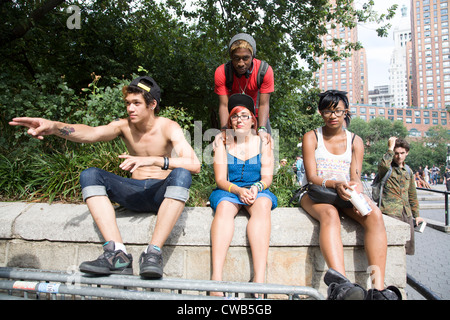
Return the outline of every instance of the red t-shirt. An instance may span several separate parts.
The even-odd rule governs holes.
[[[258,113],[258,106],[256,106],[257,95],[258,93],[257,80],[257,76],[261,61],[257,59],[253,59],[254,68],[249,78],[246,78],[244,75],[239,78],[234,74],[232,89],[231,93],[229,93],[226,84],[226,80],[224,64],[218,67],[215,72],[215,88],[214,92],[219,95],[229,95],[239,93],[244,93],[252,97],[255,103],[256,113]],[[269,66],[262,83],[260,89],[259,88],[260,93],[272,93],[274,90],[274,75],[273,70],[271,66]]]

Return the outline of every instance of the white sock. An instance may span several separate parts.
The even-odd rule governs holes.
[[[120,250],[127,254],[127,251],[123,243],[119,243],[115,242],[115,251]]]

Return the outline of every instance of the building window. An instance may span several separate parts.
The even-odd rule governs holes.
[[[419,137],[421,136],[421,132],[416,129],[412,128],[414,129],[409,130],[409,136],[412,137]]]

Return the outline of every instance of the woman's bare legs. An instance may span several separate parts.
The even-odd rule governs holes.
[[[320,247],[323,256],[328,267],[333,269],[345,276],[345,271],[343,247],[341,236],[341,224],[338,210],[333,205],[327,204],[318,204],[311,200],[308,195],[302,196],[301,204],[302,208],[307,211],[310,215],[320,223],[319,239]]]
[[[234,232],[234,219],[238,212],[240,206],[227,201],[221,201],[218,205],[216,209],[213,221],[211,225],[212,262],[212,271],[211,280],[222,281],[223,269],[227,252],[232,240]],[[217,295],[222,296],[223,294],[219,292],[211,292],[211,295]]]
[[[374,288],[380,290],[384,290],[384,282],[387,252],[387,237],[382,213],[378,207],[370,200],[368,201],[372,208],[372,212],[367,216],[363,217],[354,212],[353,209],[348,209],[344,211],[348,216],[360,223],[363,227],[365,232],[364,239],[365,249],[369,265],[373,272],[372,279]]]
[[[340,232],[341,227],[339,215],[337,209],[331,205],[314,203],[306,194],[301,201],[302,207],[314,218],[320,222],[320,244],[321,250],[328,267],[334,269],[345,276],[345,269],[343,251],[343,247]],[[368,215],[363,217],[354,212],[352,208],[343,210],[345,214],[359,223],[363,226],[365,233],[364,237],[365,249],[369,265],[373,271],[373,287],[379,290],[384,290],[384,282],[387,251],[387,238],[382,214],[378,207],[370,202],[373,211]]]
[[[247,207],[250,217],[247,227],[247,233],[251,249],[254,273],[252,282],[262,283],[265,282],[265,277],[271,230],[271,211],[272,203],[270,199],[266,197],[261,197],[256,200],[252,206]]]

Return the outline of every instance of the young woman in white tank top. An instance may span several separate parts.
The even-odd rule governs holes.
[[[329,268],[323,279],[329,287],[328,291],[329,299],[363,299],[367,298],[378,299],[401,299],[401,295],[397,288],[393,287],[384,288],[384,282],[387,248],[387,240],[383,217],[381,212],[374,202],[369,202],[372,208],[371,213],[363,217],[354,207],[343,209],[338,209],[330,204],[313,202],[306,192],[300,200],[300,204],[312,217],[320,222],[320,243],[321,251]],[[303,138],[302,148],[305,170],[305,182],[330,188],[334,188],[339,196],[344,200],[350,200],[350,195],[346,190],[351,186],[356,185],[356,190],[362,193],[362,185],[360,179],[364,150],[363,140],[345,129],[344,124],[348,125],[350,121],[349,104],[345,92],[330,90],[320,95],[319,110],[324,122],[324,126],[306,133]],[[355,220],[363,226],[365,231],[365,247],[368,261],[375,273],[366,277],[374,279],[373,288],[367,291],[357,284],[352,284],[346,277],[344,265],[344,255],[341,234],[340,212]]]

